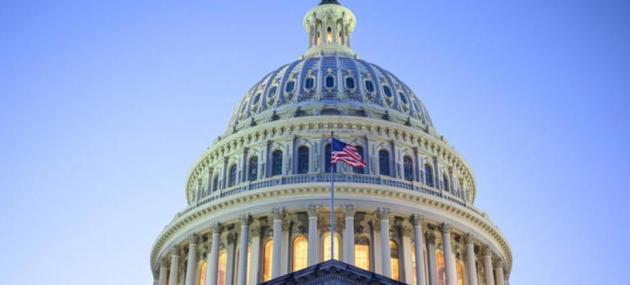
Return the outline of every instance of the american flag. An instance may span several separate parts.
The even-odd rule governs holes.
[[[366,166],[363,160],[361,155],[356,147],[351,145],[332,138],[332,148],[331,163],[343,162],[353,167],[358,168],[365,168]]]

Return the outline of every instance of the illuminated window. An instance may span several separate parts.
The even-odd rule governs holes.
[[[441,285],[446,285],[446,278],[445,263],[444,256],[441,250],[436,250],[436,255],[437,271],[438,283]]]
[[[417,285],[417,281],[416,270],[417,267],[416,262],[415,245],[413,242],[411,245],[411,256],[412,272],[412,276],[413,276],[411,285]]]
[[[297,170],[298,174],[304,174],[308,173],[309,169],[309,148],[306,146],[300,146],[298,149],[298,168]]]
[[[362,269],[369,271],[370,269],[370,245],[369,240],[365,237],[361,237],[356,241],[355,246],[355,266]]]
[[[249,181],[253,181],[257,180],[258,176],[258,158],[257,156],[254,156],[250,157],[248,165],[249,166],[248,171],[248,179]]]
[[[414,181],[413,160],[410,156],[404,156],[403,160],[404,168],[404,179],[410,181]]]
[[[273,242],[272,240],[268,240],[264,245],[263,252],[263,281],[267,281],[271,279],[272,269],[273,247]]]
[[[330,232],[326,232],[325,234],[324,232],[323,244],[322,249],[323,247],[323,261],[326,261],[331,259],[330,254],[331,249],[330,251],[331,236]],[[339,249],[340,239],[338,234],[334,234],[334,258],[335,260],[339,260]]]
[[[395,280],[400,280],[400,273],[399,252],[398,245],[395,241],[391,240],[390,239],[391,260],[391,278]]]
[[[199,275],[198,285],[205,285],[206,276],[207,268],[207,261],[203,260],[204,261],[201,261],[198,277]]]
[[[328,43],[332,43],[333,39],[332,28],[330,27],[327,28],[326,42]]]
[[[217,285],[226,285],[226,279],[227,259],[227,253],[224,251],[222,251],[219,256],[218,261]]]
[[[298,236],[300,237],[295,238],[293,242],[293,246],[292,255],[293,253],[292,261],[293,271],[297,271],[306,268],[308,265],[308,242],[307,238],[303,236]]]
[[[229,173],[228,177],[228,187],[231,187],[235,185],[236,184],[237,172],[237,166],[238,165],[234,164],[230,166],[228,173]]]
[[[387,175],[387,176],[391,175],[390,168],[390,156],[388,151],[386,150],[380,150],[379,153],[379,169],[380,175]]]
[[[432,167],[428,164],[425,164],[425,180],[427,185],[431,187],[434,187],[433,171]]]
[[[465,284],[464,279],[464,266],[462,262],[460,261],[459,260],[456,264],[457,280],[457,285],[463,285]]]
[[[274,150],[272,154],[272,161],[271,165],[272,171],[272,176],[281,175],[282,173],[283,153],[281,150]]]

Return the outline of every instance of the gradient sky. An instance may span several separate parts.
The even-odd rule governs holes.
[[[316,4],[316,0],[217,1],[95,0],[0,0],[0,255],[0,285],[153,284],[148,259],[153,241],[175,213],[185,207],[184,187],[189,169],[211,142],[224,131],[231,112],[247,90],[268,72],[297,58],[306,49],[307,39],[302,27],[303,14]],[[569,0],[389,1],[341,1],[356,13],[359,22],[353,37],[353,48],[365,59],[391,71],[408,84],[425,103],[439,132],[465,157],[472,167],[478,183],[477,206],[487,212],[511,243],[514,258],[511,285],[550,284],[627,284],[630,249],[630,176],[630,115],[630,2],[626,0],[592,1]]]

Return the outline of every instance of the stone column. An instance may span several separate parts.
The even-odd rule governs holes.
[[[185,285],[194,285],[196,275],[197,253],[197,244],[199,239],[197,235],[193,235],[190,239],[188,255],[187,267],[186,274]]]
[[[437,275],[436,251],[435,235],[431,230],[426,236],[427,243],[427,247],[429,270],[429,275],[430,285],[439,285]]]
[[[308,253],[308,265],[311,266],[317,264],[319,260],[318,251],[319,238],[318,229],[318,207],[314,205],[310,205],[308,208]]]
[[[399,233],[401,241],[402,254],[400,258],[402,262],[400,267],[402,270],[401,278],[400,280],[405,282],[412,285],[415,274],[413,269],[413,265],[411,260],[412,254],[412,250],[411,248],[413,231],[411,226],[402,220],[398,220]]]
[[[491,252],[487,248],[485,254],[483,258],[486,277],[486,285],[495,285],[494,279],[493,268]]]
[[[376,212],[380,222],[381,237],[382,267],[382,274],[387,277],[391,278],[391,257],[390,238],[389,234],[390,230],[389,220],[390,214],[390,209],[384,208],[378,208]]]
[[[455,263],[452,252],[451,239],[450,230],[451,232],[451,227],[448,223],[443,223],[440,227],[442,235],[442,240],[444,257],[445,265],[446,277],[447,285],[457,285],[457,279]]]
[[[176,285],[177,283],[178,277],[179,257],[178,249],[176,248],[172,250],[171,257],[171,261],[169,279],[168,285]]]
[[[251,226],[252,236],[252,249],[251,260],[249,260],[250,272],[250,284],[257,284],[261,282],[259,282],[260,260],[262,251],[261,246],[262,241],[261,240],[261,227],[260,222],[256,222]]]
[[[245,214],[240,217],[241,228],[240,241],[239,256],[238,279],[238,285],[246,285],[247,277],[247,273],[248,261],[247,257],[248,255],[249,233],[249,227],[252,222],[252,218],[249,214]]]
[[[413,214],[410,219],[413,226],[415,250],[415,265],[416,285],[426,285],[426,278],[424,261],[423,250],[424,241],[423,240],[423,234],[422,229],[423,217],[417,214]]]
[[[478,285],[476,263],[476,258],[474,250],[474,241],[471,234],[467,234],[465,238],[466,246],[466,258],[468,278],[468,285]]]
[[[272,210],[273,218],[273,239],[272,262],[272,279],[280,276],[282,271],[281,263],[282,255],[281,257],[282,247],[282,225],[286,212],[284,208],[276,208]]]
[[[168,270],[165,262],[161,260],[160,265],[159,274],[158,285],[166,285],[167,271]]]
[[[206,285],[214,285],[217,283],[218,265],[218,258],[220,247],[220,237],[222,229],[222,225],[216,224],[212,226],[211,250],[208,256],[207,270],[206,279]]]
[[[496,284],[499,285],[504,285],[505,280],[504,271],[504,264],[502,260],[499,260],[497,263],[497,268],[495,269],[496,273]]]
[[[354,228],[354,220],[355,210],[353,205],[346,205],[344,209],[345,219],[345,228],[343,236],[343,261],[348,264],[353,265],[355,264],[354,237],[355,237]]]
[[[236,266],[235,262],[236,254],[236,245],[238,238],[237,232],[229,232],[227,235],[227,260],[226,273],[225,284],[235,284],[235,274]]]

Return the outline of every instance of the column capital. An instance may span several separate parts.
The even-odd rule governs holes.
[[[319,210],[319,206],[317,205],[309,205],[307,209],[307,212],[309,217],[313,217],[317,218],[318,216]]]
[[[356,212],[354,206],[355,205],[345,205],[343,209],[345,216],[345,218],[354,218],[354,216]]]
[[[212,230],[212,233],[215,234],[219,234],[221,233],[223,229],[223,225],[219,223],[216,223],[211,226]]]
[[[435,244],[435,241],[436,237],[434,232],[432,231],[434,230],[429,230],[426,234],[426,241],[431,244]]]
[[[175,246],[176,247],[173,247],[170,253],[171,258],[179,257],[179,247]]]
[[[410,218],[411,224],[414,226],[421,226],[424,220],[424,216],[417,214],[412,214]]]
[[[378,208],[377,207],[376,214],[379,219],[380,220],[384,220],[389,219],[389,218],[391,214],[391,210],[388,208]]]
[[[499,270],[503,270],[504,266],[504,263],[502,259],[498,259],[498,261],[496,263],[496,269]]]
[[[199,236],[196,234],[192,234],[189,239],[189,242],[191,247],[198,244],[199,240]]]
[[[286,216],[286,212],[285,208],[275,208],[273,209],[272,210],[272,215],[274,219],[278,219],[282,220]]]
[[[250,226],[248,225],[252,224],[253,220],[252,216],[249,214],[243,214],[245,215],[241,215],[239,218],[241,225],[245,225]]]
[[[450,224],[446,223],[442,223],[440,226],[440,231],[441,229],[442,234],[450,234],[452,227]]]
[[[490,258],[492,257],[492,253],[493,253],[491,249],[487,246],[483,246],[482,250],[484,258],[485,257],[490,257]]]
[[[466,233],[464,236],[464,241],[467,247],[468,246],[474,246],[475,240],[476,240],[474,236],[470,233]]]

